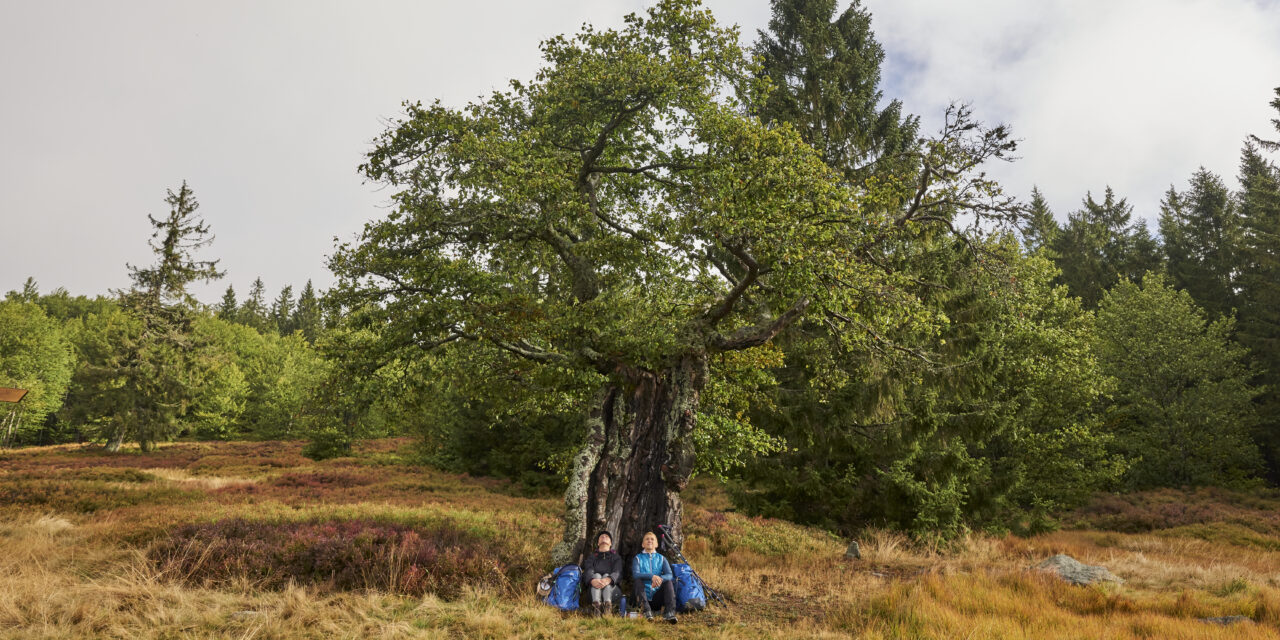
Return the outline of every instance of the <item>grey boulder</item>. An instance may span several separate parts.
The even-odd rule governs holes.
[[[1208,623],[1224,626],[1228,626],[1239,623],[1253,622],[1251,618],[1241,615],[1236,615],[1232,616],[1200,618],[1201,621]]]
[[[1086,565],[1064,554],[1058,554],[1037,565],[1038,569],[1055,573],[1065,581],[1078,585],[1088,585],[1100,582],[1110,582],[1123,583],[1122,579],[1114,575],[1106,567]]]
[[[858,542],[855,540],[850,542],[845,554],[845,558],[854,559],[861,559],[860,547]]]

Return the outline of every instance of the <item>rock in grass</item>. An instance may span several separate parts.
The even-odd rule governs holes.
[[[1252,622],[1252,619],[1247,616],[1239,615],[1234,615],[1232,616],[1200,618],[1198,619],[1204,622],[1224,626],[1229,626],[1237,623]]]
[[[859,543],[855,540],[850,542],[845,555],[846,558],[855,559],[861,559],[862,557],[860,551]]]
[[[1077,585],[1088,585],[1103,581],[1123,583],[1122,579],[1114,575],[1106,567],[1086,565],[1064,554],[1058,554],[1037,565],[1038,569],[1054,572],[1064,580]]]

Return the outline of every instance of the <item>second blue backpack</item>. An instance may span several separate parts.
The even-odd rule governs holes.
[[[681,563],[671,565],[676,582],[675,589],[678,610],[682,612],[703,610],[706,605],[706,598],[703,586],[688,564]]]
[[[579,608],[580,592],[580,571],[577,565],[570,564],[559,568],[553,574],[553,582],[551,591],[543,602],[564,611],[574,611]]]

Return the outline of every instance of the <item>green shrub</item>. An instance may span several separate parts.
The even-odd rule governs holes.
[[[335,428],[322,428],[311,433],[309,442],[302,450],[303,455],[313,460],[323,460],[352,455],[352,439],[347,433]]]

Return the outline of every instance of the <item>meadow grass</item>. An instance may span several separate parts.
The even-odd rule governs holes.
[[[715,485],[702,479],[690,487],[685,551],[705,579],[731,597],[731,606],[683,616],[679,626],[562,614],[537,602],[532,587],[559,532],[559,499],[522,497],[503,481],[453,474],[411,464],[410,441],[393,439],[368,443],[352,457],[316,463],[300,456],[301,442],[175,443],[146,454],[131,449],[116,454],[68,445],[0,452],[0,638],[749,638],[1280,638],[1280,494],[1264,491],[1245,494],[1213,490],[1105,496],[1064,519],[1073,528],[1026,538],[972,534],[947,546],[925,546],[893,532],[871,530],[860,537],[863,560],[844,559],[846,541],[819,530],[733,513]],[[1078,588],[1030,568],[1057,552],[1108,567],[1126,582]],[[1227,629],[1199,619],[1235,615],[1250,619]]]

